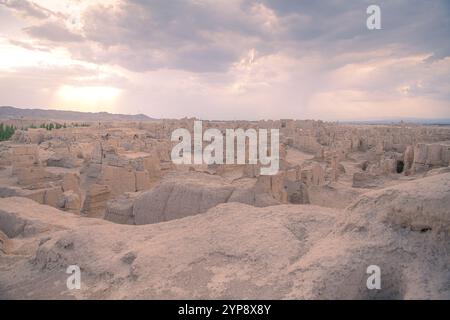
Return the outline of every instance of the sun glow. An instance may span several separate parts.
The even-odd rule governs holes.
[[[98,107],[104,108],[113,107],[116,99],[120,94],[121,90],[117,88],[108,86],[74,86],[64,85],[59,89],[57,94],[58,98],[58,103],[60,103],[67,108],[75,108],[81,111],[94,111],[91,109]]]

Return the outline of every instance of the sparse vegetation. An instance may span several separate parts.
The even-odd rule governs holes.
[[[72,127],[88,127],[91,125],[87,123],[72,123],[68,124],[64,122],[63,124],[57,122],[53,123],[49,122],[51,123],[41,123],[38,127],[37,125],[33,123],[27,126],[22,126],[21,125],[20,130],[26,131],[29,129],[35,129],[39,128],[44,129],[50,131],[54,129],[58,129]],[[12,127],[14,129],[14,131],[19,128],[17,128],[12,126],[8,129],[2,123],[3,129],[4,131],[8,130],[10,133]],[[4,140],[6,139],[1,139]]]
[[[42,123],[40,126],[40,128],[45,128],[47,130],[59,129],[63,127],[61,124],[57,123]]]
[[[0,141],[2,141],[9,140],[14,133],[16,129],[13,125],[5,125],[2,123],[0,123]]]
[[[80,123],[82,124],[76,123],[72,123],[72,126],[75,127],[88,127],[91,126],[87,123]]]

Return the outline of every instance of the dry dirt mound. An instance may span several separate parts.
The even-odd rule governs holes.
[[[409,182],[364,194],[354,203],[346,209],[350,212],[358,212],[358,214],[350,215],[351,223],[358,223],[358,220],[364,224],[375,219],[375,220],[399,227],[425,231],[432,230],[437,232],[442,231],[450,232],[450,173],[444,173]]]
[[[27,199],[13,198],[1,199],[0,217],[12,215],[16,217],[6,226],[0,223],[0,228],[21,230],[12,234],[16,246],[27,247],[29,258],[15,261],[9,265],[2,264],[0,276],[0,296],[4,298],[31,297],[67,297],[73,294],[78,298],[283,298],[289,292],[292,280],[288,273],[287,267],[307,252],[312,245],[330,231],[338,211],[311,206],[283,206],[260,208],[234,203],[220,205],[203,214],[162,223],[142,226],[120,225],[96,219],[82,218],[55,210],[47,211],[48,207],[37,204]],[[67,265],[78,264],[82,271],[82,290],[68,292],[65,283]],[[23,233],[23,225],[34,227],[36,218],[42,227],[38,233]],[[31,206],[39,210],[28,210]]]
[[[325,238],[317,242],[307,255],[298,260],[290,269],[301,279],[306,279],[315,285],[305,287],[304,282],[296,280],[293,291],[290,297],[299,297],[296,293],[302,291],[301,297],[310,298],[377,298],[400,299],[422,299],[427,298],[450,299],[450,275],[448,271],[450,263],[450,241],[448,230],[450,214],[450,174],[443,174],[408,182],[403,184],[362,195],[356,202],[348,207],[339,220],[337,228]],[[381,268],[382,290],[366,290],[365,283],[368,276],[364,273],[369,265],[376,265]]]
[[[447,225],[450,174],[441,174],[366,194],[344,211],[307,205],[283,205],[259,208],[238,203],[219,204],[206,213],[162,223],[141,226],[119,225],[106,221],[80,217],[38,204],[25,198],[12,198],[0,199],[0,230],[6,234],[13,249],[9,254],[0,253],[0,298],[216,298],[291,298],[296,299],[363,298],[431,298],[450,299],[449,255],[450,245]],[[69,291],[66,287],[66,267],[72,264],[80,265],[82,277],[82,289]],[[378,265],[381,270],[381,290],[367,290],[366,285],[368,265]],[[415,203],[424,205],[415,211]]]

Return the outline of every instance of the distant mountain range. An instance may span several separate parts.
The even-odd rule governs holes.
[[[388,118],[384,119],[364,120],[357,120],[343,121],[339,121],[340,123],[359,124],[399,124],[400,122],[413,124],[434,125],[450,125],[450,119],[446,118],[417,118],[407,117],[405,118]]]
[[[27,119],[50,120],[55,120],[78,121],[82,122],[103,121],[147,121],[153,119],[143,114],[132,115],[120,114],[114,114],[106,112],[98,112],[94,113],[90,112],[68,111],[60,110],[34,109],[25,109],[8,106],[0,106],[0,119]]]
[[[44,109],[25,109],[8,106],[0,106],[0,120],[15,119],[40,120],[61,120],[82,122],[119,121],[143,121],[156,120],[143,114],[137,114],[133,115],[125,114],[114,114],[106,112],[98,112],[94,113],[90,112],[71,111]],[[360,120],[344,120],[336,121],[342,124],[378,125],[389,124],[399,124],[402,120],[404,123],[430,125],[450,125],[450,118],[418,118],[406,117],[404,118],[396,117],[394,118]]]

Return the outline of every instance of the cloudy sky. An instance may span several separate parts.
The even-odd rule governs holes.
[[[313,1],[291,0],[80,0],[0,0],[0,105],[88,111],[105,111],[119,113],[144,113],[153,117],[179,118],[184,116],[211,119],[311,118],[329,120],[377,119],[395,117],[450,118],[450,2],[446,0],[370,0],[327,0]],[[366,26],[367,8],[372,3],[381,7],[381,30],[368,30]]]

